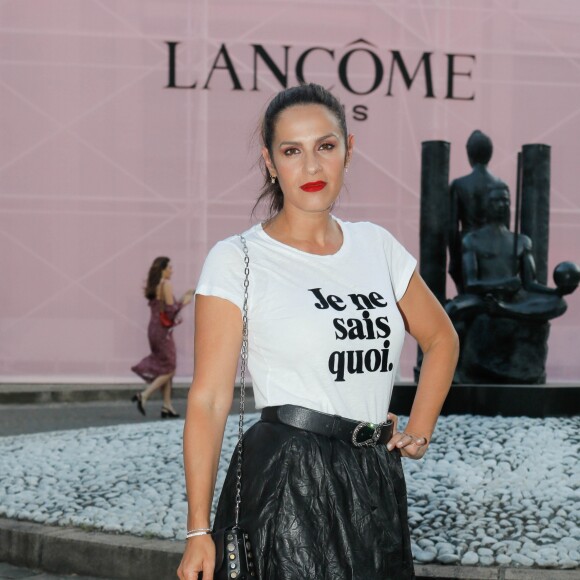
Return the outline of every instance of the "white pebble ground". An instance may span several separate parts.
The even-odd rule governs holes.
[[[404,460],[409,500],[409,515],[415,560],[423,563],[568,568],[580,568],[580,486],[579,437],[580,418],[529,419],[463,415],[440,418],[433,441],[425,459],[418,461]],[[44,523],[183,540],[186,523],[186,506],[181,448],[183,421],[174,421],[4,437],[0,437],[0,516]],[[217,481],[218,494],[237,438],[237,417],[229,417]],[[257,415],[247,415],[247,427],[257,420]]]

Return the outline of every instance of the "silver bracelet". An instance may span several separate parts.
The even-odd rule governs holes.
[[[211,534],[212,532],[211,528],[200,528],[196,529],[188,530],[186,534],[186,539],[193,537],[204,535]]]

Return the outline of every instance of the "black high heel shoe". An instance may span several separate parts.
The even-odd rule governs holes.
[[[162,407],[161,412],[161,418],[163,419],[172,418],[176,418],[180,417],[180,414],[175,412],[170,409],[166,407]]]
[[[144,406],[142,397],[141,393],[137,393],[131,398],[132,402],[136,402],[137,404],[137,408],[142,415],[146,416],[146,412]]]

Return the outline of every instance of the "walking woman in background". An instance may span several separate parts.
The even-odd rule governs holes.
[[[150,267],[144,292],[145,296],[149,301],[151,316],[148,328],[148,337],[150,345],[151,353],[131,369],[149,384],[147,388],[133,396],[133,400],[137,405],[138,410],[145,416],[145,405],[150,396],[158,389],[162,389],[163,401],[161,412],[161,418],[175,418],[180,417],[173,407],[171,398],[172,382],[176,367],[176,351],[173,335],[173,328],[182,322],[177,313],[193,299],[194,290],[188,290],[180,300],[176,302],[171,282],[172,266],[168,257],[157,257]]]
[[[419,460],[427,451],[440,410],[450,386],[458,355],[458,339],[449,319],[416,270],[416,261],[386,229],[368,222],[344,222],[330,213],[343,186],[344,173],[352,158],[354,139],[347,131],[344,109],[335,97],[320,85],[308,84],[283,90],[271,100],[262,123],[264,185],[260,199],[270,205],[270,218],[243,233],[249,257],[248,320],[248,368],[251,373],[256,407],[262,410],[262,418],[244,434],[240,526],[250,536],[255,573],[260,580],[406,580],[414,578],[407,514],[406,491],[400,456]],[[184,437],[189,537],[178,573],[180,580],[212,580],[217,552],[209,532],[211,505],[225,422],[232,403],[234,379],[242,342],[245,271],[243,241],[235,235],[217,244],[207,256],[197,289],[195,327],[195,371],[189,395]],[[406,329],[418,342],[424,355],[415,401],[405,431],[398,431],[396,417],[387,411]],[[215,530],[234,523],[237,465],[235,454],[223,486],[215,519]],[[364,185],[350,184],[353,193]]]

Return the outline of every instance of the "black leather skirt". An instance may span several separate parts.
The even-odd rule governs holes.
[[[281,424],[259,421],[244,434],[243,449],[242,497],[240,524],[250,535],[260,580],[405,580],[414,578],[407,514],[406,489],[399,450],[387,451],[386,446],[357,448],[348,443]],[[237,457],[234,453],[222,491],[215,519],[215,529],[233,525]]]

